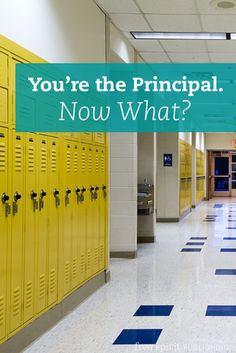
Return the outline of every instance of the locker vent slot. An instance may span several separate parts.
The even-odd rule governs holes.
[[[13,291],[13,303],[12,310],[13,316],[17,316],[20,312],[21,294],[21,292],[19,287],[17,288]]]
[[[52,172],[56,172],[57,168],[57,154],[56,150],[52,150],[51,157],[51,170]]]
[[[92,173],[92,155],[90,152],[88,155],[88,172],[91,173]]]
[[[6,171],[6,147],[5,143],[0,143],[0,172],[2,172]]]
[[[67,151],[66,156],[66,169],[68,173],[71,171],[71,155],[70,151]]]
[[[32,281],[29,281],[26,285],[26,290],[25,307],[27,308],[31,307],[33,302],[33,285]]]
[[[87,251],[87,270],[91,270],[91,259],[92,255],[91,257],[91,251]]]
[[[105,171],[105,159],[104,154],[101,154],[100,159],[100,163],[101,173],[104,173]]]
[[[0,298],[0,325],[1,327],[4,323],[5,311],[5,303],[4,298],[2,295]]]
[[[83,273],[81,274],[85,273],[86,268],[85,263],[85,254],[81,254],[80,259],[80,273]]]
[[[86,173],[86,153],[82,153],[82,173]]]
[[[99,262],[99,251],[98,247],[96,248],[94,248],[94,265],[97,266]]]
[[[41,149],[41,172],[46,172],[47,168],[47,153],[46,149]]]
[[[104,245],[100,245],[100,251],[99,258],[100,256],[99,260],[100,262],[104,261]]]
[[[77,276],[77,258],[74,258],[72,264],[72,277],[74,280]]]
[[[15,171],[17,172],[21,172],[22,170],[22,146],[20,145],[16,145],[15,148]]]
[[[65,264],[65,283],[67,283],[67,285],[70,281],[70,264],[71,263],[67,262]]]
[[[76,151],[74,154],[74,172],[78,172],[78,154]]]
[[[17,135],[16,138],[16,140],[21,140],[21,137]]]
[[[49,282],[49,287],[50,293],[53,293],[55,291],[56,287],[56,271],[57,270],[53,269],[50,271]]]
[[[99,173],[99,156],[100,155],[96,154],[96,159],[95,168],[95,172],[98,173]]]
[[[34,158],[35,160],[34,156],[35,158],[34,148],[33,146],[29,146],[28,149],[28,172],[34,172]]]
[[[39,281],[39,299],[43,299],[45,296],[45,276],[43,273],[41,276],[40,274]]]

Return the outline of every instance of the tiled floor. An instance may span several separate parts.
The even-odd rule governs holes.
[[[229,222],[231,211],[235,208],[234,199],[217,199],[204,203],[178,224],[158,224],[156,229],[157,243],[140,246],[138,260],[112,260],[111,265],[111,282],[97,292],[67,317],[24,352],[27,353],[114,353],[155,352],[183,352],[236,353],[236,276],[236,256],[235,252],[220,250],[236,248],[236,241],[229,239],[236,236],[236,222]],[[195,249],[196,245],[184,245],[193,240],[204,241],[204,245],[197,246],[202,251],[180,251],[184,247],[188,249]],[[204,222],[209,216],[217,220],[212,222]]]

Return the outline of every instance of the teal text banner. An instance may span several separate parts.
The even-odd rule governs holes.
[[[236,132],[236,64],[17,64],[16,89],[16,129],[20,132],[177,132]]]

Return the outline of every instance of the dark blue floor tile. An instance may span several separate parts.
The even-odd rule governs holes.
[[[236,240],[236,237],[224,237],[223,240]]]
[[[205,219],[204,222],[216,222],[216,220],[214,219]]]
[[[191,237],[190,240],[207,240],[207,237]]]
[[[223,206],[223,204],[216,204],[215,203],[214,208],[222,208]]]
[[[162,331],[161,329],[124,329],[117,338],[114,342],[113,345],[134,345],[139,344],[137,345],[144,344],[156,344],[159,337]]]
[[[186,245],[187,246],[191,245],[192,247],[192,245],[197,246],[202,246],[206,243],[202,242],[187,242]]]
[[[236,248],[221,248],[221,252],[236,252]]]
[[[183,252],[199,252],[203,249],[199,248],[184,248],[180,251]]]
[[[217,269],[215,273],[217,275],[236,275],[236,269]]]
[[[225,228],[231,230],[236,229],[236,227],[227,227]]]
[[[209,306],[207,307],[206,316],[236,316],[236,307],[234,304],[233,306],[227,305],[218,305],[216,306]]]
[[[141,305],[135,313],[134,316],[168,316],[170,315],[173,308],[173,305]]]

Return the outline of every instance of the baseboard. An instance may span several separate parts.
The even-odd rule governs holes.
[[[111,253],[110,251],[110,258],[120,258],[129,259],[133,259],[137,258],[137,251],[120,251],[116,252],[112,251]]]
[[[160,223],[160,222],[164,223],[163,222],[165,223],[166,221],[166,223],[179,222],[179,218],[158,218],[157,217],[156,222]]]
[[[155,236],[138,236],[137,240],[139,244],[140,243],[154,243],[156,239],[155,240]]]
[[[4,343],[0,344],[0,353],[20,353],[37,339],[55,325],[98,289],[108,281],[110,276],[110,272],[104,271],[94,277],[72,293],[61,302],[43,314],[38,318]]]

